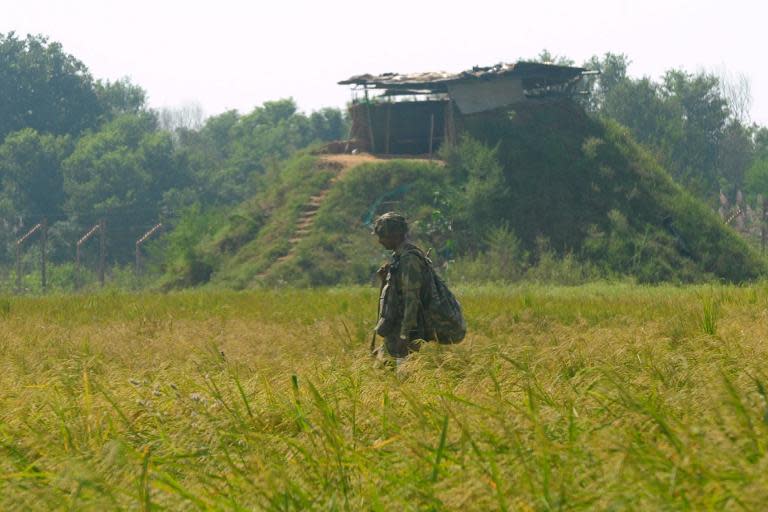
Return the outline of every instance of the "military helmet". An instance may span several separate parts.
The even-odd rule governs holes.
[[[408,231],[408,225],[406,219],[403,215],[393,212],[386,212],[374,220],[373,233],[380,237],[386,237],[396,235],[405,235]]]

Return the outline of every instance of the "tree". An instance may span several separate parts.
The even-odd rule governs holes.
[[[544,48],[537,56],[527,60],[531,62],[535,62],[553,64],[564,66],[572,66],[574,63],[574,61],[568,57],[555,55],[548,50]]]
[[[603,105],[604,113],[628,127],[639,141],[658,150],[665,150],[670,143],[681,136],[683,113],[679,106],[668,103],[660,92],[660,87],[649,78],[645,77],[637,80],[626,80],[615,85],[606,96]]]
[[[188,163],[195,181],[194,188],[197,192],[200,201],[206,204],[229,204],[241,201],[255,192],[257,178],[263,175],[271,163],[287,158],[294,152],[314,142],[340,139],[346,132],[346,121],[338,109],[323,109],[308,116],[299,112],[293,99],[284,99],[265,103],[242,117],[235,110],[208,118],[200,130],[183,129],[177,130],[181,152]]]
[[[132,83],[129,78],[125,77],[114,82],[106,81],[97,81],[95,85],[96,89],[96,93],[103,110],[109,119],[121,114],[137,114],[146,109],[146,91],[139,86]]]
[[[73,153],[64,161],[64,189],[66,193],[65,210],[73,218],[80,220],[85,226],[94,223],[101,217],[107,217],[112,243],[127,248],[133,239],[157,221],[161,211],[163,195],[173,187],[183,188],[188,185],[173,146],[170,134],[157,130],[157,122],[154,115],[145,112],[138,115],[124,114],[103,126],[101,130],[84,136],[78,142]]]
[[[199,103],[193,102],[189,102],[175,108],[164,108],[159,111],[158,117],[160,128],[171,132],[175,132],[180,129],[183,130],[199,130],[203,125],[205,118],[204,112]]]
[[[720,179],[720,188],[728,193],[731,197],[735,196],[736,192],[743,189],[745,184],[745,174],[756,158],[755,151],[755,144],[753,138],[753,128],[743,125],[739,120],[733,119],[725,127],[719,144],[718,159],[718,175]]]
[[[693,75],[680,70],[671,70],[664,75],[662,93],[666,101],[674,107],[679,107],[683,125],[682,138],[674,145],[670,156],[675,165],[676,175],[682,179],[701,197],[714,194],[718,189],[718,164],[720,147],[729,113],[726,101],[720,94],[719,80],[714,75],[703,73]]]
[[[64,53],[59,43],[51,42],[41,36],[29,36],[21,40],[12,32],[7,35],[0,34],[0,142],[7,134],[26,128],[32,128],[42,133],[65,134],[79,134],[85,129],[95,127],[103,111],[95,90],[93,79],[84,64],[69,54]]]
[[[588,82],[588,95],[587,109],[592,112],[598,112],[605,107],[606,98],[611,96],[616,88],[625,84],[629,79],[627,74],[627,70],[631,62],[627,56],[623,54],[615,54],[608,52],[600,59],[595,55],[582,66],[586,69],[599,72],[596,77]]]
[[[591,98],[586,107],[594,113],[615,119],[629,128],[635,138],[652,150],[675,178],[701,198],[709,198],[725,184],[741,183],[745,167],[745,143],[743,126],[731,125],[733,121],[727,99],[723,96],[719,79],[712,74],[702,73],[693,74],[674,69],[667,72],[659,84],[647,77],[635,79],[629,77],[626,72],[630,62],[626,56],[607,53],[603,58],[593,57],[584,66],[602,72],[591,85]]]
[[[456,182],[466,182],[465,194],[467,223],[471,225],[484,226],[492,226],[502,219],[499,206],[508,204],[511,195],[510,186],[506,179],[503,167],[499,162],[498,147],[490,148],[478,141],[470,137],[462,137],[458,145],[454,147],[446,147],[443,154],[449,171]]]
[[[72,144],[69,136],[56,136],[48,134],[41,134],[29,127],[20,131],[9,134],[0,148],[0,179],[3,183],[2,194],[8,198],[7,202],[16,216],[39,218],[46,217],[51,220],[60,218],[65,198],[63,186],[62,162],[71,151]]]
[[[755,146],[755,154],[756,158],[760,159],[764,159],[768,160],[768,128],[764,127],[757,127],[754,132],[753,138]]]
[[[768,160],[763,159],[759,159],[754,161],[746,173],[745,178],[745,187],[750,194],[754,195],[761,194],[768,199]]]
[[[313,134],[316,139],[325,141],[334,140],[339,140],[347,136],[348,129],[347,121],[342,113],[339,109],[331,108],[325,108],[310,114],[309,119]]]
[[[740,73],[735,75],[724,69],[718,77],[722,97],[725,99],[732,117],[744,126],[750,124],[750,111],[752,103],[751,85],[749,78],[745,75]]]

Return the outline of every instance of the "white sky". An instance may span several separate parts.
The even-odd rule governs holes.
[[[632,76],[648,75],[655,78],[671,67],[743,73],[750,79],[753,98],[752,119],[768,126],[768,72],[764,56],[768,3],[762,1],[664,0],[471,1],[395,0],[353,2],[345,0],[214,1],[184,0],[0,0],[0,33],[45,34],[87,65],[95,78],[114,80],[126,76],[146,90],[152,107],[173,107],[197,101],[208,116],[233,108],[246,112],[265,101],[292,96],[305,112],[327,106],[343,106],[350,96],[347,88],[335,83],[354,74],[440,70],[454,71],[537,55],[544,47],[554,54],[568,56],[579,64],[592,55],[608,52],[627,54],[633,62],[629,71]]]

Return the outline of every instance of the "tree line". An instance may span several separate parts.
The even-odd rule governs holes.
[[[94,79],[86,65],[43,36],[21,36],[0,33],[0,262],[9,263],[13,257],[13,241],[25,230],[43,218],[48,218],[50,255],[53,261],[71,261],[76,237],[103,217],[108,222],[111,261],[129,261],[133,240],[158,221],[170,222],[199,205],[209,208],[220,208],[236,204],[254,193],[260,177],[274,163],[311,143],[341,138],[345,132],[345,119],[340,110],[330,108],[304,115],[291,98],[266,103],[245,114],[232,110],[200,121],[200,112],[149,109],[146,92],[127,78],[111,82]]]
[[[12,262],[14,240],[39,219],[48,218],[50,256],[54,262],[71,261],[77,237],[101,218],[107,219],[111,261],[129,262],[133,240],[160,220],[173,225],[181,216],[198,216],[226,210],[248,198],[264,185],[268,171],[297,150],[318,142],[340,139],[347,134],[347,121],[341,109],[327,108],[306,115],[290,98],[265,103],[244,114],[233,110],[204,119],[194,104],[177,110],[153,110],[148,106],[146,92],[127,78],[114,81],[95,80],[84,63],[64,51],[61,45],[42,36],[20,37],[13,32],[0,35],[0,265]],[[629,75],[630,59],[624,55],[608,53],[582,64],[601,73],[586,83],[588,94],[579,100],[591,115],[609,117],[624,125],[692,193],[715,208],[719,191],[730,197],[743,190],[749,197],[768,196],[768,129],[749,120],[749,83],[703,71],[692,73],[678,69],[668,70],[659,80]],[[543,52],[535,60],[574,64],[571,60]]]
[[[748,80],[744,77],[706,71],[693,73],[680,69],[669,69],[658,81],[648,77],[633,78],[628,73],[631,61],[626,55],[608,53],[601,57],[593,57],[583,66],[601,72],[590,84],[586,108],[592,113],[614,119],[629,129],[636,139],[650,149],[676,180],[713,207],[721,191],[732,199],[740,190],[754,198],[759,194],[768,195],[768,128],[750,121],[749,112],[751,97]]]

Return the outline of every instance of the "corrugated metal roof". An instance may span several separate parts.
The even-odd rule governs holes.
[[[403,88],[419,89],[431,91],[444,91],[448,84],[465,81],[484,80],[490,80],[501,77],[516,76],[524,80],[529,79],[554,84],[566,82],[581,75],[585,70],[584,68],[532,62],[519,62],[514,64],[508,63],[502,63],[487,67],[477,67],[458,73],[436,72],[428,72],[408,74],[386,73],[378,75],[364,74],[351,77],[338,83],[342,85],[357,85],[369,87],[390,89]]]

